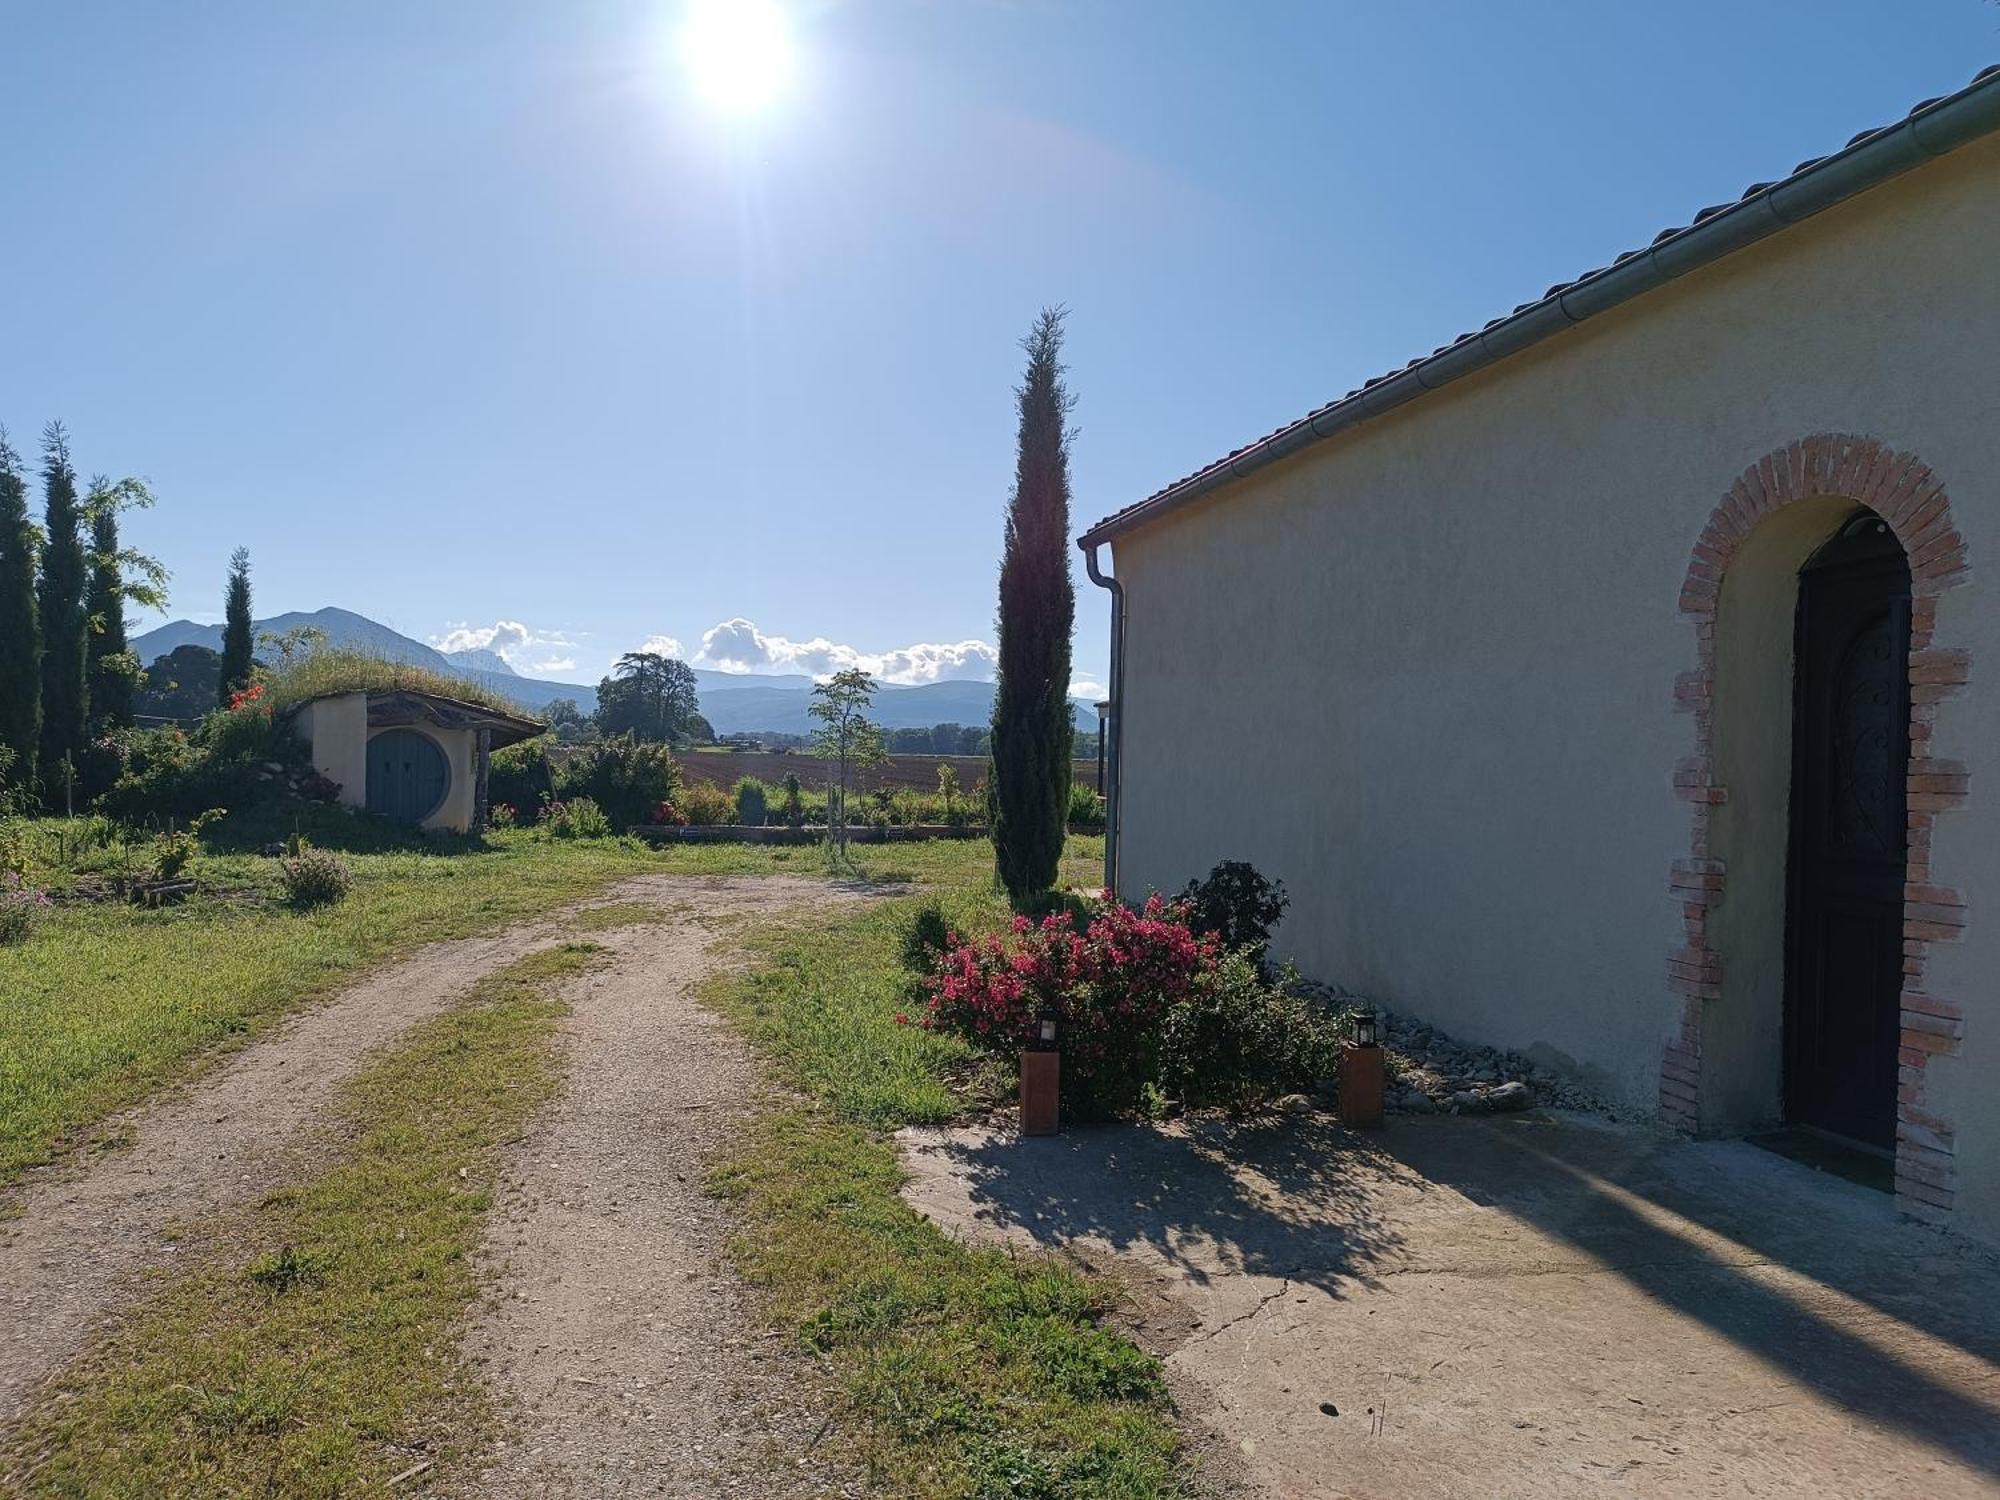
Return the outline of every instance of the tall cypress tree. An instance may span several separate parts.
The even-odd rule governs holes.
[[[87,700],[86,677],[88,625],[85,609],[86,556],[82,530],[83,516],[64,428],[54,421],[44,431],[45,530],[38,601],[43,637],[40,773],[52,801],[63,781],[65,761],[74,768],[86,741]]]
[[[124,608],[125,593],[120,554],[117,508],[110,500],[110,486],[100,478],[91,485],[92,536],[86,610],[90,626],[87,656],[87,686],[90,722],[94,731],[131,724],[134,680],[129,664]]]
[[[92,527],[89,586],[85,605],[90,627],[88,655],[88,701],[93,732],[132,724],[134,693],[143,673],[127,642],[125,608],[128,603],[151,609],[166,609],[168,572],[156,559],[121,544],[119,515],[127,509],[151,508],[156,499],[143,480],[131,476],[114,483],[101,476],[93,479],[84,505]]]
[[[1069,565],[1069,414],[1073,403],[1065,388],[1060,360],[1066,310],[1045,309],[1023,343],[1029,362],[1017,395],[1019,424],[1016,479],[1007,517],[999,589],[998,652],[988,784],[989,818],[999,878],[1016,901],[1054,887],[1065,834],[1074,727],[1068,697],[1075,600]]]
[[[0,744],[13,752],[14,760],[8,775],[9,785],[24,786],[33,784],[38,760],[41,717],[41,666],[43,650],[35,585],[37,555],[35,531],[28,512],[27,489],[16,455],[0,430],[0,644],[0,727]]]
[[[219,698],[225,707],[234,693],[250,686],[253,664],[252,608],[248,549],[240,547],[232,553],[225,599],[225,618]]]

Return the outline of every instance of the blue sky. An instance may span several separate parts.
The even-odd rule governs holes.
[[[1070,305],[1077,527],[1327,399],[1909,106],[2000,58],[2000,8],[1981,0],[1233,4],[1062,0],[788,0],[795,68],[770,109],[736,120],[694,97],[675,45],[682,3],[22,3],[7,7],[0,107],[0,418],[25,450],[50,416],[67,422],[80,468],[149,477],[162,503],[129,531],[174,570],[173,614],[214,618],[229,550],[251,548],[260,614],[337,603],[435,641],[491,639],[525,672],[593,681],[618,652],[668,636],[714,663],[791,670],[856,655],[902,678],[983,673],[998,545],[1011,464],[1016,342],[1042,303]],[[1079,572],[1078,677],[1103,680],[1107,611]]]

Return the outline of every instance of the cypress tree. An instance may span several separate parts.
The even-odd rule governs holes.
[[[75,767],[86,740],[87,700],[86,676],[88,625],[85,609],[86,559],[82,528],[83,515],[63,427],[54,421],[44,431],[45,530],[38,601],[43,637],[40,775],[52,798],[66,773],[63,766]]]
[[[43,651],[35,587],[37,538],[28,511],[27,490],[17,457],[0,430],[0,744],[13,752],[14,760],[6,778],[13,787],[33,785],[38,758],[41,715],[41,665]]]
[[[91,486],[92,537],[86,611],[90,626],[87,656],[87,685],[90,723],[94,731],[131,725],[134,682],[127,661],[128,646],[124,612],[125,590],[121,564],[117,512],[108,483],[97,479]]]
[[[232,695],[250,685],[253,665],[252,610],[248,549],[240,547],[232,553],[225,599],[225,618],[219,700],[225,707]]]
[[[1054,887],[1059,867],[1069,795],[1073,725],[1068,696],[1075,601],[1069,566],[1069,414],[1073,403],[1065,388],[1060,360],[1066,311],[1046,308],[1023,343],[1029,362],[1017,395],[1019,428],[1016,478],[1007,516],[999,587],[998,650],[988,785],[990,827],[999,879],[1016,902]]]

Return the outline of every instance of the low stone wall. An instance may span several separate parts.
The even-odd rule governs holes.
[[[632,835],[660,843],[702,843],[735,842],[781,845],[817,844],[825,840],[828,831],[823,825],[802,826],[692,825],[675,827],[650,825],[632,828]],[[984,826],[918,825],[856,826],[849,828],[849,843],[874,844],[945,839],[975,839],[987,836]]]
[[[658,843],[703,843],[736,842],[779,845],[817,844],[824,841],[828,832],[823,825],[792,826],[706,825],[669,826],[641,825],[628,830],[632,835]],[[849,828],[849,843],[862,844],[899,843],[939,839],[958,840],[985,839],[988,831],[984,825],[921,825],[853,826]],[[1071,827],[1071,833],[1095,835],[1103,832],[1102,828]]]

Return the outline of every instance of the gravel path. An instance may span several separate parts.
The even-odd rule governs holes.
[[[367,1053],[443,1007],[482,976],[559,939],[558,917],[494,935],[431,945],[280,1026],[186,1089],[107,1121],[105,1135],[132,1143],[86,1164],[68,1161],[0,1194],[0,1253],[0,1429],[16,1420],[46,1380],[83,1346],[92,1331],[141,1295],[148,1274],[173,1265],[172,1227],[261,1195],[300,1170],[328,1097]]]
[[[616,958],[568,990],[568,1089],[514,1151],[488,1231],[486,1278],[492,1288],[465,1345],[499,1398],[508,1439],[470,1493],[482,1496],[571,1497],[861,1494],[821,1451],[825,1407],[807,1370],[749,1317],[721,1261],[732,1225],[703,1187],[708,1168],[739,1137],[761,1077],[745,1045],[693,999],[692,988],[725,959],[711,949],[729,920],[860,899],[823,881],[769,876],[756,879],[642,880],[650,896],[677,911],[668,922],[597,935]]]

